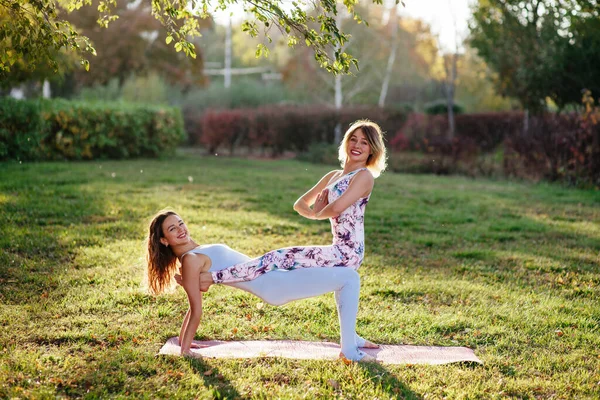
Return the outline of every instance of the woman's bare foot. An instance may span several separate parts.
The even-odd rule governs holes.
[[[360,362],[358,363],[367,362],[371,362],[376,363],[378,362],[375,357],[371,356],[371,355],[364,353],[363,357],[359,360],[351,360],[345,357],[343,353],[339,352],[339,358],[347,365],[351,364],[353,362]]]
[[[362,348],[379,348],[381,347],[377,344],[367,340],[365,340],[365,342],[363,346],[359,346]]]
[[[201,272],[200,275],[200,289],[202,292],[206,292],[213,283],[214,285],[214,281],[210,272]]]
[[[376,358],[370,355],[365,353],[365,355],[357,362],[369,362],[376,363],[378,362]]]

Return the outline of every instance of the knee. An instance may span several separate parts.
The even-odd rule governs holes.
[[[360,287],[360,275],[355,271],[357,270],[351,270],[352,273],[349,279],[351,283],[356,285]]]
[[[356,286],[360,287],[360,276],[355,269],[347,268],[342,268],[343,272],[340,272],[343,274],[345,285]]]

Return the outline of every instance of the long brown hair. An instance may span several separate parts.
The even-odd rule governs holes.
[[[147,256],[148,272],[148,282],[151,292],[157,295],[161,293],[168,287],[176,268],[177,258],[170,247],[162,244],[159,240],[164,236],[162,228],[162,224],[166,218],[172,215],[177,215],[174,211],[168,210],[162,210],[153,217],[149,227]]]
[[[365,136],[371,148],[372,153],[367,160],[366,166],[376,179],[386,168],[387,155],[383,137],[383,133],[379,125],[374,122],[365,119],[355,121],[346,132],[342,141],[339,147],[339,158],[342,168],[343,168],[348,157],[347,149],[348,147],[348,143],[352,135],[356,130],[361,129]]]

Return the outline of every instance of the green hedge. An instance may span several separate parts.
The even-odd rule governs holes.
[[[25,101],[3,98],[0,102],[0,110],[5,111],[0,116],[0,159],[27,160],[55,160],[70,159],[75,160],[105,158],[118,159],[136,157],[155,157],[173,152],[176,146],[184,140],[185,136],[181,112],[178,108],[144,105],[132,105],[121,103],[97,103],[75,102],[61,100]]]
[[[424,110],[426,114],[431,115],[440,115],[447,114],[448,110],[447,103],[447,99],[441,99],[430,102],[424,105]],[[455,102],[453,105],[453,110],[455,114],[463,114],[464,110],[463,106]]]
[[[0,98],[0,160],[32,160],[39,159],[41,155],[41,150],[40,146],[44,131],[43,122],[40,113],[40,106],[38,102],[22,101],[11,98]]]

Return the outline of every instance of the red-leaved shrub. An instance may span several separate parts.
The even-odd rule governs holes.
[[[582,115],[574,113],[564,114],[547,114],[530,118],[528,130],[515,130],[505,139],[505,153],[504,168],[507,175],[553,180],[562,180],[572,184],[591,184],[597,187],[600,186],[600,124],[596,113],[588,112]]]
[[[285,151],[306,152],[312,143],[334,143],[336,125],[340,124],[342,135],[354,120],[369,119],[381,125],[384,131],[395,132],[406,118],[406,114],[401,111],[362,107],[344,109],[340,111],[325,107],[270,106],[256,109],[216,110],[207,110],[199,120],[191,116],[187,118],[188,128],[193,135],[201,134],[199,140],[194,141],[202,144],[212,153],[221,147],[227,147],[232,154],[237,146],[243,146],[252,151],[259,149],[264,154],[279,155]],[[193,126],[195,122],[198,126]]]

